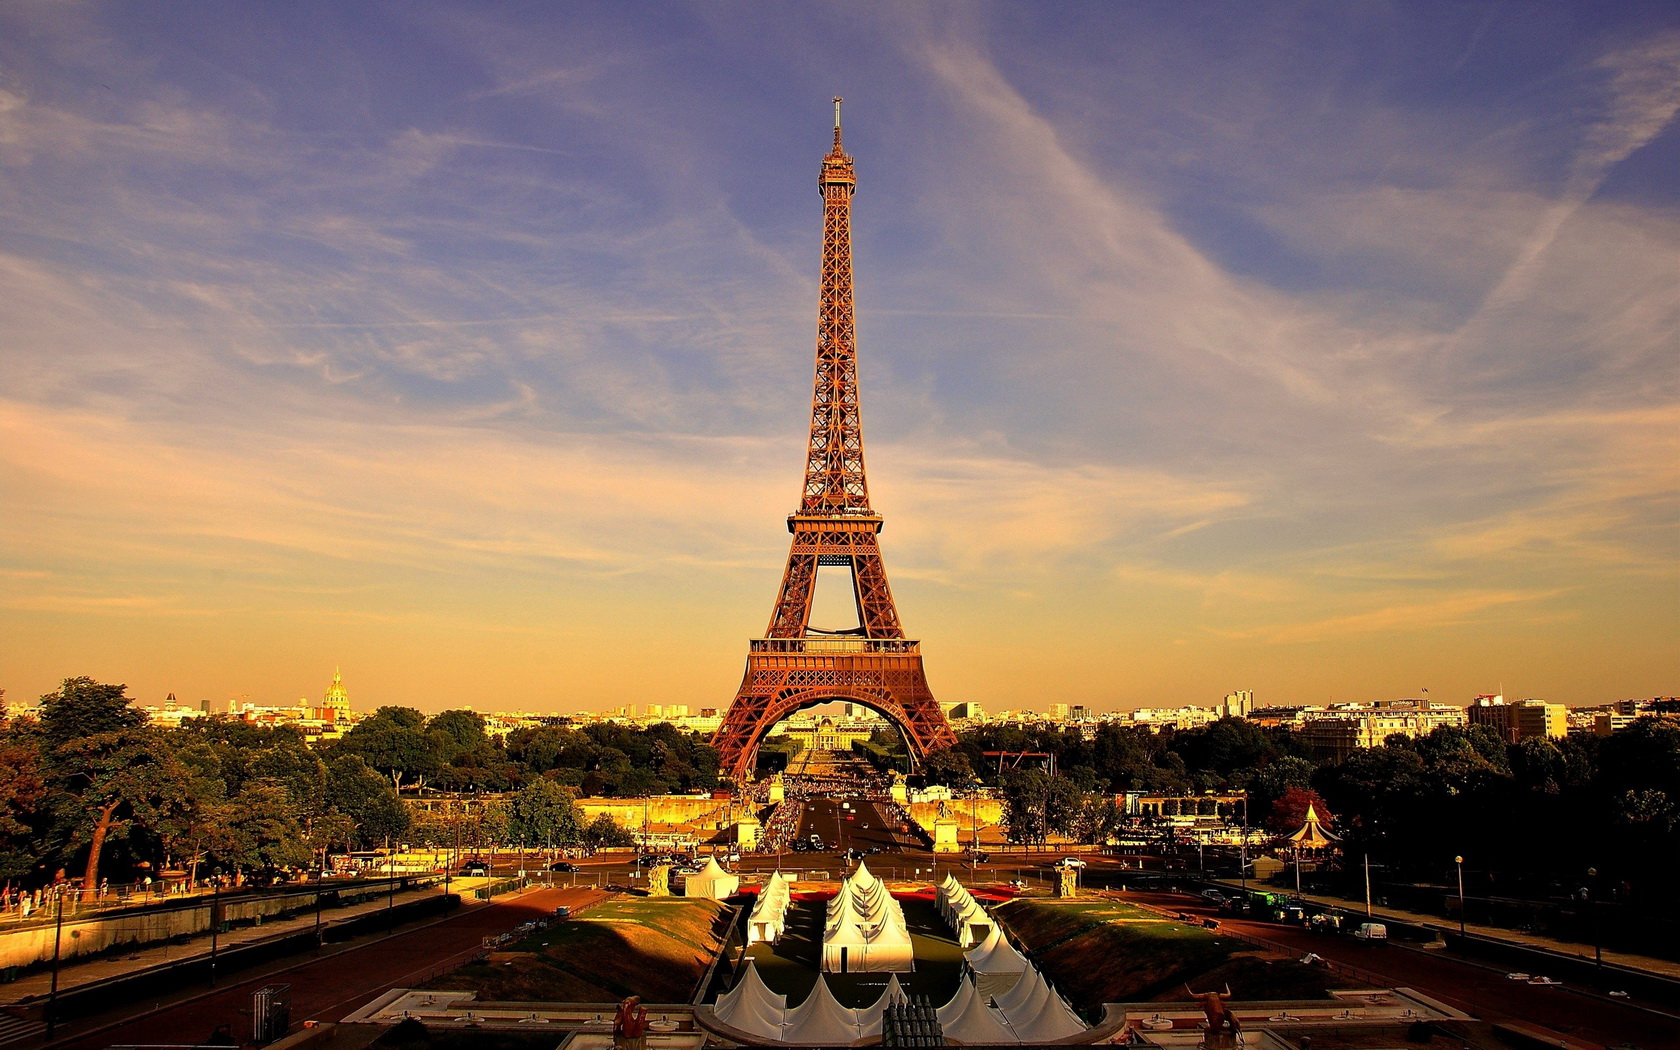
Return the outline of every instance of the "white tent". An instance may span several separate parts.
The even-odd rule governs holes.
[[[992,923],[984,939],[980,944],[964,953],[964,958],[971,970],[977,974],[989,975],[998,974],[1020,974],[1028,968],[1027,960],[1003,935],[1000,925]]]
[[[884,1012],[888,1006],[896,1002],[906,1001],[906,996],[895,974],[891,974],[882,993],[872,1005],[858,1010],[860,1036],[867,1038],[879,1036],[882,1032]]]
[[[948,919],[956,934],[959,946],[966,949],[972,946],[995,925],[992,920],[975,899],[970,896],[960,902],[954,902]]]
[[[842,881],[839,893],[828,904],[823,936],[822,969],[827,972],[908,971],[914,969],[912,944],[900,903],[891,896],[884,884],[860,862],[856,872]]]
[[[1028,1043],[1041,1043],[1064,1038],[1084,1032],[1087,1027],[1048,982],[1035,970],[1032,994],[1022,1002],[1009,1008],[1000,1008],[1021,1041]]]
[[[781,1037],[782,1042],[797,1045],[847,1045],[859,1040],[859,1027],[856,1011],[843,1007],[834,997],[823,974],[819,974],[812,992],[801,1005],[787,1012]]]
[[[737,892],[739,885],[739,876],[728,872],[719,865],[715,858],[708,858],[707,864],[699,873],[689,876],[685,882],[684,897],[707,898],[721,900],[733,895]]]
[[[989,1045],[1018,1043],[1023,1041],[1011,1031],[998,1012],[989,1007],[977,991],[972,981],[965,977],[952,1001],[939,1009],[937,1013],[944,1036],[949,1040],[966,1045]]]
[[[1032,999],[1037,992],[1042,979],[1036,968],[1029,964],[1019,976],[1015,984],[1002,993],[994,993],[993,1000],[994,1004],[1007,1015]]]
[[[720,996],[713,1004],[713,1011],[721,1021],[742,1031],[765,1038],[780,1039],[786,1008],[786,997],[771,991],[762,981],[750,956],[745,968],[732,989]]]
[[[867,960],[868,936],[863,928],[851,914],[843,914],[842,919],[834,925],[825,928],[822,946],[822,972],[861,972],[871,969]]]
[[[785,928],[785,919],[791,900],[789,881],[777,871],[765,884],[760,891],[748,918],[747,943],[773,942],[779,939]]]

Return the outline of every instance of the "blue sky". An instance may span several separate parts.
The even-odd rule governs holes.
[[[1583,703],[1676,691],[1680,630],[1676,561],[1677,322],[1680,318],[1680,10],[1669,4],[23,4],[0,8],[0,538],[0,685],[17,701],[79,672],[129,683],[142,698],[316,695],[339,663],[358,701],[597,708],[632,702],[726,703],[779,576],[804,443],[821,223],[815,180],[834,94],[846,96],[846,144],[859,166],[854,226],[866,432],[890,575],[940,697],[1003,705],[1200,703],[1242,687],[1274,702],[1507,692]]]

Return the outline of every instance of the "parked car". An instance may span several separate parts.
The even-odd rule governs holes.
[[[549,865],[549,870],[553,872],[568,873],[575,873],[580,870],[577,865],[573,863],[565,861],[559,861]]]
[[[460,874],[463,876],[488,876],[490,872],[488,864],[482,861],[468,861],[461,867]]]
[[[1354,938],[1369,941],[1387,941],[1388,933],[1385,923],[1360,923],[1353,933]]]
[[[1210,889],[1205,891],[1201,894],[1202,898],[1206,900],[1217,907],[1226,903],[1228,899],[1226,895],[1217,889]]]
[[[1078,869],[1083,869],[1088,866],[1086,861],[1077,857],[1069,856],[1063,858],[1060,862],[1060,866]]]

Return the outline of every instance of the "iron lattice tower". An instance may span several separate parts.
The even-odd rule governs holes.
[[[800,509],[787,519],[793,543],[765,637],[751,640],[743,681],[713,741],[723,773],[741,780],[751,774],[760,742],[777,722],[800,709],[833,700],[861,703],[882,714],[904,734],[911,752],[918,761],[931,750],[955,744],[955,738],[927,683],[918,641],[904,637],[877,542],[884,520],[870,507],[865,467],[857,368],[849,209],[856,184],[853,160],[841,147],[840,99],[836,97],[833,148],[823,159],[818,183],[824,200],[824,235],[810,435]],[[819,567],[850,568],[860,627],[844,631],[820,631],[809,625]]]

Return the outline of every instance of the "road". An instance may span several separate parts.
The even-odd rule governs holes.
[[[1507,980],[1504,974],[1440,951],[1412,949],[1395,944],[1370,944],[1345,935],[1311,933],[1303,928],[1218,915],[1221,928],[1268,940],[1303,954],[1310,953],[1377,974],[1386,985],[1413,988],[1487,1021],[1526,1021],[1609,1047],[1631,1042],[1643,1050],[1680,1047],[1680,1023],[1673,1017],[1654,1014],[1629,1004],[1577,994],[1564,987],[1538,987]],[[1116,896],[1167,910],[1214,918],[1217,912],[1199,899],[1180,894],[1127,892]]]
[[[859,797],[855,798],[818,798],[806,800],[797,836],[800,841],[808,842],[813,834],[820,837],[825,851],[838,852],[853,848],[897,853],[915,846],[916,840],[907,833],[899,833],[873,801]]]
[[[65,1050],[97,1050],[115,1044],[154,1044],[204,1041],[222,1024],[242,1039],[250,1035],[251,993],[266,985],[291,984],[293,1028],[305,1020],[336,1021],[393,987],[403,987],[448,960],[478,950],[486,936],[505,932],[528,920],[552,914],[556,906],[579,907],[602,898],[593,890],[555,888],[499,897],[486,904],[467,906],[443,921],[362,940],[345,949],[252,979],[237,978],[215,994],[171,1005],[112,1027],[55,1044]],[[66,1027],[73,1033],[101,1021],[94,1019]]]

